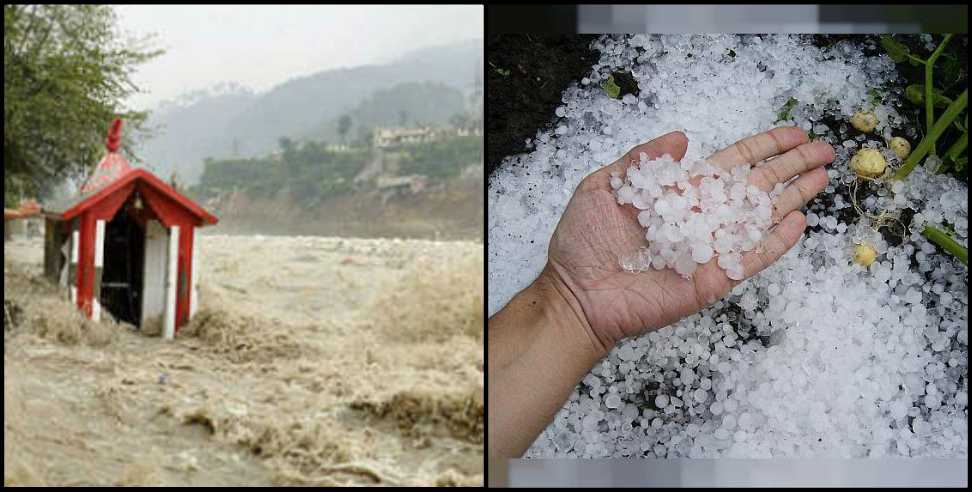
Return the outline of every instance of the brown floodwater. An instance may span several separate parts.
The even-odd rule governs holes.
[[[395,241],[313,237],[201,236],[200,312],[175,340],[167,343],[150,332],[108,320],[98,323],[82,319],[70,306],[63,293],[42,279],[42,239],[17,239],[5,244],[4,301],[15,322],[4,332],[4,484],[8,485],[483,485],[483,245],[470,242]]]

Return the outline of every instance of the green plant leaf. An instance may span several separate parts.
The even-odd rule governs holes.
[[[883,97],[878,89],[873,88],[868,91],[869,97],[870,103],[871,101],[872,106],[878,106],[883,102]]]
[[[922,105],[924,102],[924,94],[925,88],[924,84],[912,84],[906,87],[905,92],[906,99],[917,105]],[[942,108],[948,107],[953,101],[942,93],[937,88],[933,88],[934,102],[935,107]]]
[[[783,121],[791,119],[791,112],[793,108],[797,105],[798,101],[794,98],[790,97],[778,113],[778,117],[776,122]]]
[[[954,165],[955,170],[959,172],[963,172],[964,171],[967,164],[967,156],[963,156],[955,160]]]
[[[613,75],[612,75],[602,84],[602,88],[609,97],[616,99],[618,99],[621,91],[620,87],[615,83]]]
[[[910,102],[916,105],[921,105],[924,99],[923,90],[923,85],[919,84],[912,84],[906,87],[905,92],[906,99]]]
[[[891,59],[897,63],[900,63],[909,58],[910,50],[903,44],[894,40],[890,35],[882,35],[880,38],[881,43]]]
[[[957,83],[960,77],[961,68],[961,64],[956,56],[949,54],[942,54],[939,61],[940,65],[938,69],[941,75],[940,82],[941,86],[948,88]]]

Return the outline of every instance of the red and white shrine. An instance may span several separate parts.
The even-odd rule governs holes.
[[[161,323],[163,337],[171,339],[194,315],[198,306],[197,276],[199,258],[197,228],[217,223],[217,218],[147,170],[133,167],[119,152],[122,121],[115,119],[109,133],[106,155],[82,187],[80,194],[43,208],[46,223],[45,246],[45,274],[70,290],[70,298],[85,315],[99,321],[105,309],[116,318],[140,327],[150,323]]]

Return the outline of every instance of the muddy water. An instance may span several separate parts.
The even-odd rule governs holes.
[[[58,291],[40,279],[42,248],[40,240],[19,239],[5,245],[5,299],[16,323],[4,332],[4,484],[317,485],[483,485],[482,245],[458,242],[391,241],[330,238],[205,236],[201,238],[201,311],[173,343],[112,322],[92,323],[77,316]]]

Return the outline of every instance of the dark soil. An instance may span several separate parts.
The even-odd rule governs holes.
[[[502,34],[489,37],[487,45],[487,75],[488,91],[487,120],[488,124],[487,155],[487,171],[491,175],[504,157],[526,151],[525,140],[535,137],[537,130],[550,126],[556,108],[561,102],[562,92],[573,82],[579,80],[588,74],[600,55],[589,46],[598,37],[593,35],[566,35]]]

